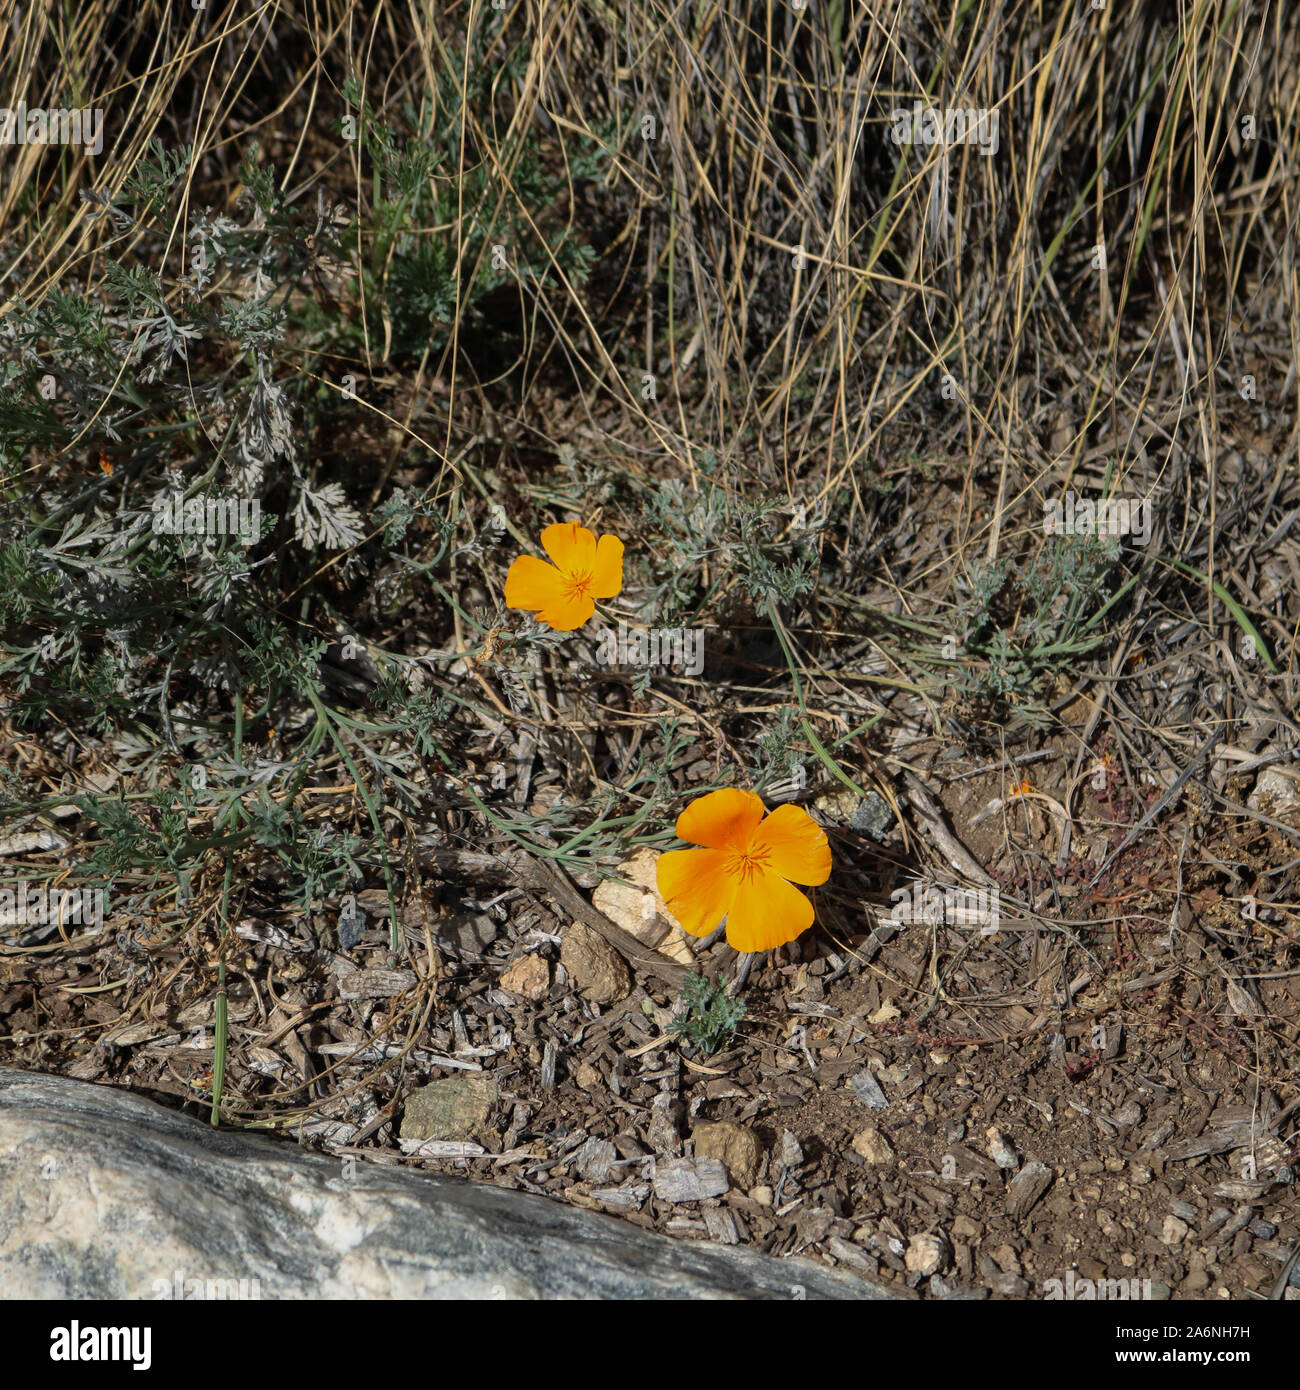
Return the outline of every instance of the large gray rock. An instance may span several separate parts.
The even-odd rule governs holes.
[[[802,1260],[778,1260],[742,1249],[689,1243],[651,1235],[616,1219],[501,1188],[360,1162],[348,1177],[339,1161],[303,1151],[291,1142],[219,1131],[118,1089],[0,1068],[0,1298],[160,1298],[164,1297],[361,1298],[653,1298],[860,1299],[892,1296],[859,1280]]]

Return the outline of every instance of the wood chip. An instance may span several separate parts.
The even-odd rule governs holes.
[[[574,1158],[578,1171],[585,1180],[592,1182],[604,1182],[609,1181],[616,1156],[614,1145],[605,1139],[589,1138],[581,1145]]]
[[[558,1049],[554,1040],[548,1040],[545,1044],[539,1082],[540,1088],[544,1091],[553,1090],[555,1086],[556,1070],[558,1055]]]
[[[856,1098],[871,1110],[882,1110],[888,1108],[888,1100],[874,1075],[869,1070],[863,1069],[850,1078],[849,1084]]]
[[[56,832],[43,829],[35,832],[21,832],[0,838],[0,855],[14,855],[39,851],[60,850],[67,848],[68,842],[66,838]]]
[[[398,1141],[401,1148],[408,1156],[430,1158],[465,1158],[482,1156],[486,1152],[483,1146],[471,1141],[425,1140],[403,1138]]]
[[[1260,1200],[1272,1184],[1265,1181],[1225,1180],[1214,1189],[1214,1196],[1240,1202],[1254,1202]]]
[[[1256,1146],[1268,1135],[1272,1127],[1263,1114],[1245,1106],[1226,1107],[1212,1114],[1203,1133],[1170,1144],[1164,1153],[1169,1160],[1178,1161]]]
[[[627,1209],[640,1207],[649,1195],[651,1185],[644,1183],[627,1183],[618,1187],[596,1190],[589,1194],[592,1198],[608,1206]]]
[[[1053,1180],[1053,1173],[1044,1163],[1033,1161],[1024,1166],[1007,1185],[1006,1206],[1009,1216],[1016,1221],[1023,1218],[1045,1194]]]
[[[733,1245],[738,1243],[739,1237],[735,1218],[731,1210],[725,1207],[705,1207],[703,1211],[703,1216],[710,1238],[725,1244]]]
[[[653,1179],[654,1194],[663,1201],[674,1202],[699,1201],[724,1195],[729,1189],[730,1183],[725,1167],[719,1160],[711,1158],[681,1158],[656,1163]]]
[[[346,974],[340,979],[340,997],[344,1000],[352,1000],[397,997],[416,986],[416,977],[413,972],[405,970],[388,970],[380,968],[369,968]]]

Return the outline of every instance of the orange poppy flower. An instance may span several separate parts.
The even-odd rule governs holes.
[[[752,792],[725,787],[692,801],[676,821],[676,836],[702,848],[666,852],[658,858],[657,878],[660,894],[685,931],[705,937],[726,917],[728,942],[740,953],[770,950],[795,939],[813,923],[813,904],[793,884],[816,886],[828,880],[832,865],[829,843],[823,830],[799,807],[785,803],[766,816],[762,800]]]
[[[609,533],[600,537],[599,542],[593,532],[573,522],[550,525],[541,532],[541,543],[554,564],[527,555],[517,558],[510,567],[505,584],[505,606],[535,612],[537,620],[559,631],[571,631],[583,626],[594,614],[596,600],[616,596],[622,589],[623,542]]]

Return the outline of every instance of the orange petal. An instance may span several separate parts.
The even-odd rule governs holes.
[[[803,809],[791,804],[784,804],[775,809],[755,831],[751,841],[751,852],[757,853],[760,847],[766,847],[770,853],[768,861],[771,871],[783,879],[797,884],[820,885],[829,877],[832,866],[831,850],[825,832]]]
[[[508,608],[535,611],[545,609],[563,599],[565,590],[564,577],[558,569],[534,556],[520,556],[512,564],[505,581],[505,603]]]
[[[506,577],[505,600],[507,607],[535,612],[538,621],[560,631],[571,631],[581,626],[593,616],[595,608],[594,601],[589,594],[580,594],[573,591],[565,575],[553,566],[535,557],[521,556],[514,561]]]
[[[610,534],[601,536],[597,545],[591,583],[593,597],[603,599],[612,597],[621,592],[624,546],[621,540]]]
[[[752,792],[734,788],[723,788],[700,797],[685,808],[676,821],[676,835],[682,840],[713,849],[745,850],[755,829],[763,818],[764,808],[761,799]]]
[[[713,849],[692,849],[661,854],[657,862],[656,876],[659,891],[671,913],[688,933],[698,936],[708,935],[729,912],[739,880],[726,872],[727,853]]]
[[[541,532],[541,544],[556,566],[567,573],[582,571],[589,574],[595,565],[596,553],[596,536],[589,530],[575,522],[552,524]]]
[[[594,599],[588,594],[584,595],[566,593],[555,602],[537,613],[538,621],[548,625],[558,631],[572,631],[582,626],[593,616],[595,609]]]
[[[751,952],[770,950],[795,939],[813,923],[813,906],[804,894],[774,874],[760,874],[745,878],[740,884],[728,914],[726,935],[729,944],[738,952]]]

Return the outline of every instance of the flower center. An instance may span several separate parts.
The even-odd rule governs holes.
[[[751,883],[757,878],[770,872],[770,863],[771,853],[769,847],[761,846],[756,849],[747,849],[743,851],[733,851],[729,856],[725,866],[727,874],[745,884]]]
[[[569,599],[579,599],[588,597],[592,581],[592,573],[587,571],[571,572],[566,575],[566,591]]]

